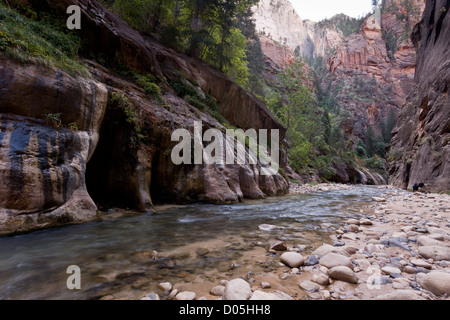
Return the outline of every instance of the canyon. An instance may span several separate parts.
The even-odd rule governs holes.
[[[352,115],[351,121],[347,122],[345,130],[354,140],[356,144],[363,138],[369,126],[379,132],[380,123],[385,120],[391,108],[397,115],[414,85],[414,78],[416,58],[416,51],[409,36],[413,26],[418,23],[425,6],[425,0],[412,1],[408,13],[400,0],[384,0],[382,7],[376,7],[373,14],[362,19],[360,27],[350,34],[346,36],[339,24],[353,19],[341,14],[320,23],[301,19],[289,1],[285,0],[263,0],[253,9],[256,28],[263,38],[263,54],[283,68],[295,53],[307,60],[314,56],[323,58],[330,73],[331,89],[335,91],[338,103]],[[284,47],[284,51],[280,48],[273,50],[272,46]],[[267,38],[271,39],[273,44],[269,46]]]
[[[1,178],[4,182],[0,188],[0,234],[16,233],[97,219],[97,209],[122,206],[146,212],[152,211],[153,203],[168,202],[184,203],[202,201],[222,204],[239,202],[245,198],[256,199],[288,193],[288,180],[280,174],[269,176],[260,175],[261,162],[219,166],[207,165],[174,165],[170,159],[170,152],[176,143],[171,140],[171,134],[177,127],[193,131],[195,121],[202,121],[204,131],[213,127],[225,132],[226,127],[210,114],[210,110],[202,110],[185,101],[168,83],[175,82],[205,99],[209,95],[220,112],[230,125],[245,129],[278,129],[282,138],[285,130],[263,104],[221,73],[202,62],[180,54],[139,33],[99,4],[91,1],[72,1],[58,0],[49,10],[64,17],[63,9],[73,4],[80,5],[82,12],[82,38],[86,40],[87,50],[95,55],[103,54],[119,61],[127,68],[151,73],[160,79],[161,96],[159,101],[152,98],[141,88],[92,60],[83,61],[92,76],[88,79],[37,65],[23,65],[2,55],[0,71],[0,114]],[[285,158],[281,155],[280,165],[290,172]],[[57,122],[48,119],[56,115],[61,115]],[[66,127],[69,123],[76,124],[75,130]]]
[[[290,168],[286,153],[280,152],[280,173],[268,176],[260,174],[266,165],[261,162],[218,166],[189,164],[178,166],[170,162],[170,152],[177,143],[171,140],[171,132],[182,127],[193,133],[195,120],[201,122],[203,130],[216,129],[225,132],[227,128],[278,129],[283,140],[287,131],[263,103],[216,69],[201,61],[180,53],[137,31],[97,2],[85,0],[59,0],[44,8],[35,2],[23,0],[20,4],[66,18],[64,8],[77,3],[81,8],[83,28],[79,31],[87,54],[82,61],[90,76],[83,76],[37,64],[25,64],[0,54],[0,175],[3,183],[0,187],[0,234],[11,234],[98,219],[98,212],[117,206],[148,212],[154,211],[154,204],[205,202],[220,204],[234,204],[246,199],[257,199],[289,193],[289,180],[306,181]],[[389,182],[408,189],[417,179],[433,186],[435,190],[448,190],[448,82],[446,52],[448,43],[445,39],[446,11],[435,8],[447,8],[449,3],[435,3],[434,18],[422,21],[413,33],[414,44],[404,32],[418,23],[426,1],[414,1],[412,15],[401,15],[409,8],[403,8],[400,1],[385,1],[382,10],[376,8],[373,15],[365,17],[357,31],[346,36],[338,27],[301,20],[289,2],[262,0],[255,12],[256,24],[266,58],[266,75],[273,76],[292,62],[296,55],[307,57],[321,57],[326,61],[331,89],[336,89],[336,100],[350,116],[343,129],[356,145],[370,127],[377,128],[391,109],[400,116],[390,148]],[[383,177],[361,166],[340,168],[332,179],[337,182],[380,184],[386,183]],[[117,66],[139,76],[150,75],[154,82],[149,91],[119,73]],[[357,90],[355,79],[364,84],[372,83],[371,93],[363,97]],[[417,123],[421,126],[411,133],[409,129]],[[388,37],[395,39],[395,47],[388,43]],[[432,34],[437,44],[435,48],[430,39]],[[429,152],[435,160],[430,167]],[[416,60],[416,46],[420,52]]]
[[[273,109],[221,71],[190,53],[170,46],[154,33],[139,32],[114,12],[110,1],[74,0],[0,2],[0,230],[0,299],[201,300],[251,300],[448,299],[450,292],[450,195],[450,112],[448,89],[450,85],[450,0],[385,0],[364,18],[354,19],[341,15],[319,22],[302,20],[288,0],[261,0],[253,11],[266,69],[261,72],[266,89],[276,87],[280,74],[300,56],[309,63],[295,70],[316,72],[315,83],[307,89],[334,101],[327,106],[320,98],[308,100],[314,115],[326,115],[344,137],[345,147],[323,139],[326,148],[340,149],[338,155],[314,149],[313,155],[332,165],[335,171],[328,177],[320,176],[312,161],[296,172],[292,168],[290,129]],[[368,154],[358,154],[368,135],[389,135],[384,158],[376,154],[370,156],[387,167],[387,175],[368,165]],[[60,32],[58,23],[67,18],[66,7],[77,4],[81,10],[81,30]],[[82,289],[72,291],[67,281],[68,264],[82,271]],[[81,41],[72,60],[68,62],[61,49],[73,41]],[[51,48],[59,58],[57,62],[39,44],[51,40],[58,44]],[[268,140],[244,139],[252,129]],[[383,127],[393,113],[396,118],[391,131]],[[173,312],[194,313],[190,303]],[[426,186],[418,192],[410,192],[412,185],[421,182]],[[15,30],[28,30],[29,43]],[[206,307],[195,312],[209,316],[211,312]],[[279,160],[273,153],[280,143]]]

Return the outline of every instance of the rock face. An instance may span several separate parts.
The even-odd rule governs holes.
[[[416,60],[416,50],[410,38],[412,28],[419,20],[425,5],[425,0],[409,1],[406,8],[402,0],[388,0],[383,2],[382,8],[374,8],[374,14],[364,19],[359,30],[345,37],[342,30],[338,25],[341,21],[347,21],[348,17],[340,14],[325,22],[315,22],[301,19],[287,0],[263,0],[253,9],[256,26],[263,43],[263,51],[266,56],[266,69],[271,70],[266,78],[272,79],[277,71],[286,64],[286,50],[307,58],[318,57],[324,60],[330,73],[322,82],[322,90],[331,92],[336,103],[346,115],[346,119],[342,123],[344,134],[353,141],[355,150],[359,141],[365,138],[370,128],[377,135],[383,134],[382,124],[390,118],[397,116],[407,97],[414,85],[414,76]],[[329,179],[341,183],[376,184],[386,184],[385,178],[378,174],[365,169],[363,165],[332,164],[336,174]]]
[[[271,39],[265,36],[261,35],[260,38],[261,46],[264,56],[270,61],[266,61],[266,66],[269,69],[274,69],[279,66],[279,67],[284,68],[291,63],[294,59],[293,53],[288,47],[278,44]]]
[[[329,70],[335,77],[335,83],[343,82],[350,89],[338,100],[345,104],[352,117],[352,122],[347,124],[345,131],[355,137],[362,137],[369,126],[377,132],[379,125],[387,116],[391,109],[397,114],[414,85],[415,55],[415,49],[409,38],[411,27],[417,23],[424,6],[424,0],[413,1],[411,5],[414,11],[407,14],[407,19],[401,16],[404,9],[400,6],[400,1],[394,0],[386,1],[382,12],[377,7],[374,14],[368,17],[363,21],[360,32],[352,34],[345,39],[338,47],[335,55],[328,59]]]
[[[95,1],[58,0],[51,13],[66,16],[62,9],[74,4],[81,6],[83,27],[80,33],[91,53],[112,56],[132,70],[151,74],[160,79],[161,101],[151,98],[144,90],[93,61],[84,61],[92,75],[93,80],[70,76],[63,71],[34,66],[24,66],[0,56],[0,176],[4,182],[0,188],[0,235],[71,223],[88,221],[97,218],[97,204],[108,207],[117,205],[151,212],[153,201],[185,203],[199,201],[218,203],[235,203],[245,198],[260,198],[288,193],[288,183],[281,175],[265,176],[261,174],[261,163],[251,164],[247,157],[243,164],[225,165],[175,165],[171,160],[171,150],[178,142],[171,141],[172,132],[180,127],[194,133],[194,121],[201,121],[203,133],[210,128],[217,128],[223,132],[227,129],[207,112],[192,105],[176,93],[170,83],[176,81],[198,92],[199,96],[209,95],[216,103],[221,114],[234,126],[245,129],[278,129],[282,139],[286,131],[262,103],[219,72],[203,63],[165,48],[155,41],[145,38]],[[70,123],[77,123],[78,130],[66,129]],[[60,113],[61,122],[50,119]],[[130,120],[130,113],[139,115]],[[287,162],[281,157],[281,166]],[[240,147],[249,152],[242,143]]]
[[[292,5],[288,0],[261,0],[253,9],[256,28],[261,35],[264,54],[277,63],[280,52],[287,50],[291,52],[304,57],[317,56],[326,56],[329,51],[337,47],[344,39],[342,32],[334,28],[330,28],[319,26],[317,22],[306,20],[302,20]],[[265,47],[264,42],[268,42],[277,47],[284,47],[284,50],[279,48],[275,51]],[[278,64],[282,67],[284,65]]]
[[[0,233],[18,232],[36,228],[49,227],[61,224],[88,221],[96,218],[96,206],[87,192],[85,178],[86,165],[93,154],[99,139],[99,131],[108,100],[108,91],[105,85],[96,81],[74,78],[63,72],[50,70],[34,66],[22,66],[0,57],[0,77],[1,81],[0,112],[0,176],[3,183],[0,187]],[[77,123],[79,128],[76,132],[71,130],[52,127],[60,124],[43,120],[43,116],[60,113],[63,124]]]
[[[293,51],[297,49],[301,55],[311,55],[313,52],[313,45],[308,33],[308,29],[305,23],[300,18],[291,3],[286,0],[279,0],[275,1],[271,0],[261,0],[253,9],[256,27],[256,29],[264,35],[283,45],[287,46]]]
[[[439,191],[450,190],[450,145],[450,103],[448,97],[448,92],[450,85],[450,62],[448,57],[450,30],[449,3],[445,1],[426,1],[426,8],[421,21],[414,29],[413,39],[418,49],[415,77],[417,84],[412,91],[400,113],[398,122],[393,132],[393,138],[389,149],[389,165],[390,183],[396,186],[404,188],[411,188],[414,183],[424,183],[430,191]]]

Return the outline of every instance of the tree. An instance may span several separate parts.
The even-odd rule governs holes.
[[[174,4],[174,0],[116,0],[114,3],[114,9],[119,12],[122,16],[130,25],[139,30],[144,32],[151,33],[156,32],[161,23],[167,19],[171,11],[171,9]]]
[[[279,77],[282,91],[286,97],[284,99],[285,103],[276,111],[281,121],[287,128],[287,136],[290,141],[291,145],[289,152],[294,169],[299,169],[308,165],[314,157],[315,146],[322,145],[324,138],[322,123],[322,116],[317,104],[314,90],[314,86],[307,67],[302,59],[297,59],[289,65]]]

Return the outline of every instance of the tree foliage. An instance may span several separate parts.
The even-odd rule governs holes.
[[[252,24],[250,8],[259,0],[129,0],[115,0],[113,7],[129,24],[141,31],[159,37],[165,44],[170,45],[179,51],[184,52],[196,58],[200,58],[216,67],[232,78],[238,83],[246,87],[249,85],[249,77],[251,73],[247,57],[247,51],[251,48],[253,53],[260,50],[260,44],[250,37],[256,33]],[[255,45],[247,45],[251,42]]]

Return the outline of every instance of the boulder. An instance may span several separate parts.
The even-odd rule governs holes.
[[[238,279],[229,280],[225,287],[223,294],[223,299],[226,300],[247,300],[251,298],[252,294],[251,288],[249,284],[245,281],[242,279],[238,278]]]
[[[388,275],[393,274],[401,274],[401,270],[399,268],[391,266],[386,266],[382,268],[381,269],[381,270],[383,273]]]
[[[320,285],[325,286],[329,284],[330,282],[328,276],[324,274],[314,274],[312,278],[312,281]]]
[[[297,268],[305,263],[305,259],[301,254],[293,252],[286,252],[282,254],[280,258],[282,263],[292,268]]]
[[[432,271],[421,278],[420,282],[423,288],[429,291],[438,296],[446,295],[450,295],[450,273],[443,272],[437,271]]]
[[[324,244],[312,252],[312,255],[318,255],[322,256],[327,254],[336,250],[336,248],[331,245],[327,244]]]
[[[224,292],[225,288],[225,286],[219,285],[214,287],[210,290],[210,294],[214,296],[222,296]]]
[[[348,268],[353,269],[353,265],[350,259],[347,257],[343,255],[331,252],[324,256],[319,260],[319,264],[320,264],[330,269],[337,266],[344,266]]]
[[[395,290],[395,291],[377,296],[374,300],[425,300],[424,298],[420,296],[418,292],[413,290]]]
[[[434,239],[430,237],[424,236],[419,236],[417,239],[417,244],[420,246],[428,246],[441,245],[442,243],[441,241]]]
[[[290,296],[285,293],[278,291],[270,292],[270,293],[259,290],[255,290],[249,300],[294,300]]]
[[[450,248],[434,245],[436,246],[425,246],[419,247],[418,254],[427,259],[432,259],[436,261],[443,260],[450,260]]]
[[[301,282],[300,281],[299,286],[300,288],[306,291],[314,291],[321,288],[321,286],[320,285],[309,280],[305,280]]]
[[[195,300],[196,296],[196,293],[188,291],[183,291],[181,292],[180,292],[175,296],[175,300]]]
[[[282,241],[280,241],[278,242],[272,243],[270,246],[270,250],[281,251],[286,251],[288,249],[286,243]]]
[[[355,273],[349,268],[345,266],[334,266],[336,267],[332,267],[329,273],[329,274],[332,279],[339,280],[355,284],[359,281]]]

